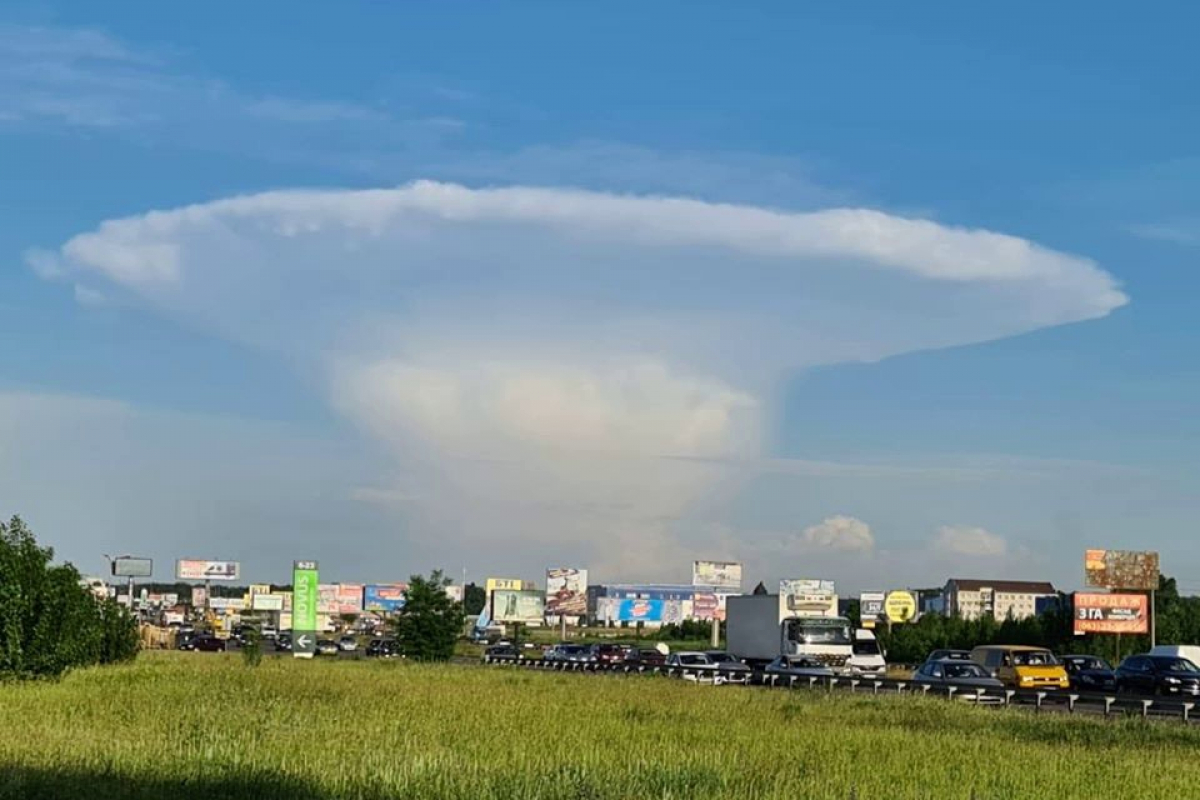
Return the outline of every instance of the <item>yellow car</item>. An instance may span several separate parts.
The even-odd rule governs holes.
[[[1069,677],[1065,669],[1052,652],[1044,648],[1018,645],[991,645],[976,647],[971,653],[971,660],[983,667],[1008,687],[1015,689],[1069,689]]]

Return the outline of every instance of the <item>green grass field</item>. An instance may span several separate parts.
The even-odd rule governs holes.
[[[1200,791],[1200,732],[1175,724],[1116,722],[978,709],[917,697],[879,698],[694,685],[662,678],[542,674],[514,669],[270,658],[250,670],[235,655],[148,653],[134,665],[81,670],[59,682],[0,685],[0,798],[255,798],[788,798],[1011,798],[1100,799],[1197,796]]]

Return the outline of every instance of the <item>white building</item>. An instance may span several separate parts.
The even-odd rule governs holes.
[[[943,590],[945,613],[949,615],[960,615],[963,619],[974,620],[986,615],[1002,621],[1010,615],[1017,620],[1036,615],[1039,599],[1057,597],[1056,591],[1050,582],[1040,582],[997,580],[950,579]]]

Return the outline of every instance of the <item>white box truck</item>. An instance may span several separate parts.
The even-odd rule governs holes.
[[[726,603],[727,650],[758,669],[782,655],[802,655],[814,658],[837,672],[844,673],[851,671],[849,663],[854,654],[851,624],[847,618],[832,616],[796,616],[781,608],[779,595],[745,595],[728,597]]]

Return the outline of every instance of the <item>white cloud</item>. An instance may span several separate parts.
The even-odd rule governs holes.
[[[810,546],[826,549],[860,552],[871,552],[875,546],[874,536],[869,525],[863,521],[853,517],[839,515],[827,518],[820,523],[807,528],[802,532],[803,540]]]
[[[1200,219],[1176,219],[1168,222],[1142,223],[1129,226],[1130,231],[1141,238],[1172,243],[1185,246],[1200,246]]]
[[[688,519],[730,497],[745,476],[736,464],[756,461],[767,447],[776,387],[793,369],[981,341],[1103,315],[1126,301],[1113,279],[1089,260],[1001,234],[897,217],[873,210],[839,208],[803,213],[692,200],[528,187],[477,189],[419,181],[399,188],[363,191],[275,191],[109,221],[64,243],[52,259],[39,252],[31,262],[41,275],[79,281],[114,305],[138,304],[271,352],[325,376],[332,405],[393,456],[395,471],[359,495],[405,515],[411,536],[484,546],[522,542],[562,564],[581,559],[615,577],[658,576],[662,564],[691,561]]]
[[[1008,544],[1005,538],[980,527],[962,526],[941,526],[935,535],[931,544],[932,549],[938,553],[983,557],[998,557],[1005,556],[1009,550]]]

